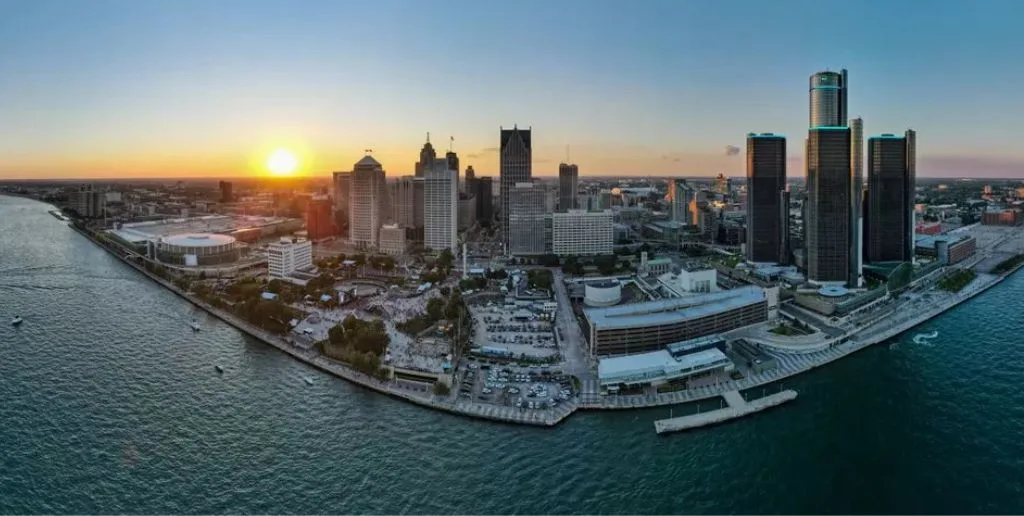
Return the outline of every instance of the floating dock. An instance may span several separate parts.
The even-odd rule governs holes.
[[[744,400],[739,391],[733,390],[722,394],[728,406],[724,408],[701,413],[661,420],[656,420],[654,423],[656,434],[662,434],[683,431],[704,426],[716,424],[749,415],[796,399],[798,393],[793,390],[786,390],[748,402]]]

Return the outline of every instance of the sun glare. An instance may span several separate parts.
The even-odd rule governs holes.
[[[282,176],[290,175],[297,169],[298,163],[297,157],[287,149],[279,148],[271,153],[266,162],[266,167],[273,175]]]

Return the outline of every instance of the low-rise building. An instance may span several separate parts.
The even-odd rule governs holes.
[[[681,297],[689,295],[714,292],[718,291],[717,282],[717,271],[713,269],[687,269],[683,268],[678,273],[672,272],[666,272],[658,277],[659,289],[668,297]]]
[[[598,380],[602,393],[614,393],[624,389],[682,383],[691,378],[722,372],[732,371],[735,367],[733,363],[723,351],[725,341],[716,335],[705,338],[671,344],[664,349],[632,355],[600,359],[598,365]]]
[[[915,254],[937,258],[942,265],[952,265],[960,262],[972,256],[976,250],[977,243],[975,238],[965,235],[948,234],[934,236],[918,237],[915,242]]]

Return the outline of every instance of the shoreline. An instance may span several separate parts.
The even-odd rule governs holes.
[[[594,393],[581,392],[577,398],[559,406],[542,412],[473,403],[459,404],[416,395],[365,374],[315,353],[294,347],[278,336],[268,334],[231,314],[215,308],[151,273],[95,239],[87,232],[68,224],[76,232],[146,277],[199,308],[247,335],[273,347],[314,368],[381,394],[420,406],[464,417],[500,423],[547,427],[556,426],[577,411],[609,411],[645,409],[678,405],[720,397],[731,390],[742,391],[782,381],[820,367],[876,344],[881,343],[939,316],[997,285],[1024,266],[1024,262],[963,295],[907,321],[862,340],[853,335],[850,341],[824,351],[809,364],[790,370],[773,369],[761,375],[690,390],[659,394],[657,398],[611,398]]]

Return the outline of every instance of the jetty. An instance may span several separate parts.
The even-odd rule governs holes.
[[[725,408],[684,416],[654,421],[655,430],[657,434],[663,434],[683,431],[704,426],[716,424],[749,415],[796,399],[798,393],[793,390],[786,390],[747,402],[737,390],[725,392],[722,396],[728,404]]]

